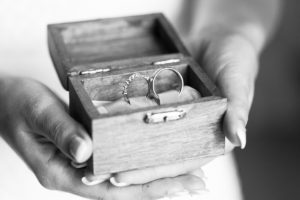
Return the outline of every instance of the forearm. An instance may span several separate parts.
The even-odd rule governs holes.
[[[238,33],[243,36],[251,42],[256,50],[260,52],[265,44],[268,40],[272,34],[275,28],[279,18],[281,9],[281,4],[279,0],[203,0],[201,3],[201,9],[197,17],[200,21],[198,25],[200,30],[205,31],[224,31],[233,32]]]

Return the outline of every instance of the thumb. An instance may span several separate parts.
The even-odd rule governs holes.
[[[248,119],[248,117],[252,102],[254,93],[254,88],[258,67],[258,57],[256,52],[252,45],[246,40],[241,37],[232,37],[226,41],[226,39],[216,45],[211,46],[206,53],[206,63],[207,71],[215,81],[221,91],[222,95],[228,99],[228,106],[224,121],[224,131],[227,137],[235,146],[239,146],[243,149],[246,144],[246,126]]]
[[[254,79],[248,77],[249,75],[244,72],[233,65],[224,68],[221,73],[218,82],[220,86],[221,90],[223,94],[228,100],[228,106],[224,120],[224,127],[223,127],[227,137],[235,146],[239,146],[243,149],[246,145],[246,126],[251,105],[253,97],[254,89]]]
[[[92,152],[92,143],[91,139],[87,133],[80,124],[79,124],[73,119],[69,115],[66,111],[65,106],[54,94],[45,92],[37,98],[30,98],[26,103],[27,105],[25,106],[26,110],[23,114],[29,123],[31,127],[37,130],[45,137],[49,140],[66,156],[71,159],[75,162],[80,163],[85,162],[91,156]]]

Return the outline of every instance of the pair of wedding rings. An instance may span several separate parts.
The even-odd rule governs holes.
[[[159,106],[160,104],[160,100],[155,88],[155,82],[159,74],[164,71],[168,70],[174,72],[180,80],[180,87],[178,88],[177,89],[180,95],[183,89],[184,85],[184,81],[182,75],[176,69],[170,68],[160,68],[154,72],[152,76],[149,76],[151,77],[139,73],[135,73],[129,76],[130,77],[126,80],[124,86],[123,84],[123,89],[122,94],[124,98],[125,101],[129,104],[130,104],[130,101],[128,95],[128,88],[130,84],[133,80],[137,78],[141,78],[145,80],[147,83],[148,87],[148,91],[146,97],[150,99],[155,101]]]

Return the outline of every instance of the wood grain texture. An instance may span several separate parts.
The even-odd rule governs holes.
[[[148,15],[143,15],[127,17],[93,20],[78,22],[55,24],[48,25],[48,40],[50,53],[55,66],[63,85],[67,90],[68,86],[67,79],[68,73],[76,70],[78,65],[87,65],[87,64],[137,58],[148,56],[147,57],[180,53],[184,55],[189,55],[186,49],[165,17],[161,14],[150,14]]]
[[[51,58],[62,85],[66,89],[68,89],[68,79],[67,75],[71,66],[72,66],[70,62],[71,60],[69,56],[66,52],[66,49],[64,44],[59,36],[59,31],[51,26],[50,24],[48,27],[48,47]]]
[[[150,107],[122,112],[111,113],[100,115],[90,101],[93,99],[108,100],[116,99],[120,92],[116,88],[121,80],[136,71],[150,74],[155,70],[154,66],[149,65],[133,68],[125,68],[112,74],[108,74],[97,77],[92,77],[81,79],[83,77],[74,77],[70,79],[70,103],[75,105],[70,107],[76,115],[75,116],[79,121],[87,126],[93,140],[93,156],[90,162],[90,167],[95,174],[110,173],[133,169],[173,163],[191,159],[195,159],[207,156],[216,156],[224,153],[225,137],[222,133],[222,118],[226,110],[227,103],[225,99],[217,96],[217,89],[207,76],[195,62],[191,59],[183,59],[182,62],[168,67],[174,67],[182,74],[185,80],[185,84],[192,86],[206,97],[191,101]],[[147,112],[156,112],[171,109],[180,108],[187,110],[187,115],[184,119],[158,124],[146,124],[143,120]],[[171,73],[167,73],[158,79],[158,86],[162,90],[170,88],[176,82],[176,77]],[[132,86],[132,95],[138,96],[147,90],[141,86],[146,83],[137,81]]]
[[[86,92],[82,86],[81,82],[79,77],[72,77],[70,78],[69,97],[69,105],[70,115],[78,122],[84,127],[87,132],[92,137],[93,130],[92,125],[92,121],[98,117],[99,117],[99,114],[90,100],[90,99]],[[90,171],[94,171],[93,167],[94,167],[93,155],[88,161],[88,167]]]
[[[181,62],[174,64],[166,64],[163,66],[157,66],[146,64],[145,65],[141,64],[138,66],[134,65],[130,67],[131,63],[115,63],[123,66],[119,70],[92,77],[87,77],[82,80],[82,84],[92,100],[114,101],[122,97],[122,92],[123,90],[122,85],[128,78],[132,74],[136,72],[149,76],[150,76],[158,69],[164,67],[168,67],[173,68],[179,71],[184,79],[185,85],[188,85],[196,89],[204,96],[220,96],[217,88],[197,63],[193,59],[189,58],[180,58]],[[158,92],[163,92],[177,87],[179,83],[178,77],[174,73],[170,71],[166,71],[159,75],[156,82],[155,87]],[[147,85],[144,79],[135,79],[130,85],[128,92],[129,97],[146,95],[147,91]]]
[[[221,97],[218,89],[196,62],[192,59],[170,24],[162,14],[151,14],[139,16],[126,17],[48,25],[48,41],[50,54],[63,86],[70,91],[70,114],[83,125],[92,138],[93,142],[93,155],[89,162],[89,168],[96,174],[112,173],[127,170],[174,163],[209,156],[216,156],[224,153],[225,137],[222,131],[222,119],[226,110],[227,103],[226,99]],[[172,67],[176,69],[182,74],[185,84],[194,88],[200,92],[204,98],[197,99],[190,101],[136,109],[124,112],[117,112],[100,115],[96,108],[92,103],[92,100],[107,100],[112,101],[122,97],[120,83],[124,82],[132,73],[137,72],[151,75],[157,68]],[[159,112],[177,108],[184,109],[187,113],[185,117],[179,120],[155,124],[148,124],[144,122],[145,115],[150,112]],[[176,76],[171,72],[166,71],[158,77],[156,86],[158,93],[174,88],[178,82]],[[136,80],[130,85],[129,96],[140,96],[146,93],[146,83],[141,80]],[[178,58],[181,62],[155,66],[153,62],[165,60]],[[82,75],[78,72],[108,68],[110,72]]]
[[[177,121],[173,121],[156,124],[147,124],[144,122],[145,112],[139,112],[100,119],[93,121],[93,138],[94,148],[93,152],[94,164],[94,174],[101,174],[117,172],[121,171],[180,162],[186,160],[195,159],[207,156],[214,156],[224,154],[224,136],[221,132],[220,128],[222,117],[226,109],[226,100],[222,99],[209,97],[209,98],[202,98],[203,102],[188,104],[175,107],[185,109],[187,113],[186,117]],[[156,108],[147,112],[153,112],[164,109]]]

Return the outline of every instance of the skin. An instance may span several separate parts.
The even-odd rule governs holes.
[[[121,187],[115,187],[106,180],[110,175],[103,177],[102,183],[92,186],[88,186],[82,183],[81,179],[84,175],[84,169],[76,169],[70,165],[70,160],[80,163],[85,162],[92,155],[92,145],[91,140],[83,128],[69,116],[66,106],[55,94],[42,84],[31,79],[3,76],[0,79],[0,132],[5,141],[15,150],[34,173],[42,185],[48,189],[59,190],[94,199],[155,199],[186,190],[193,191],[203,190],[205,186],[201,178],[203,174],[199,172],[199,168],[211,160],[206,159],[119,173],[115,175],[116,181],[131,186]],[[279,3],[275,0],[204,0],[199,11],[199,19],[204,19],[195,26],[196,39],[194,43],[197,49],[200,63],[212,79],[219,87],[223,96],[228,98],[228,109],[224,121],[224,130],[228,139],[236,146],[244,146],[246,139],[246,126],[251,105],[253,100],[255,79],[258,71],[258,61],[259,55],[274,27],[278,14]]]
[[[223,96],[227,98],[228,102],[228,106],[224,121],[224,125],[223,129],[229,142],[226,143],[226,151],[229,152],[236,146],[245,147],[246,143],[246,126],[253,99],[255,86],[255,82],[259,66],[259,56],[268,39],[270,38],[278,20],[280,8],[280,1],[272,0],[205,0],[201,2],[201,9],[195,18],[202,19],[200,23],[195,25],[194,46],[197,51],[197,55],[199,63],[206,71],[210,77],[218,86]],[[210,158],[192,161],[166,166],[162,166],[140,170],[129,171],[120,173],[116,175],[116,181],[123,183],[132,184],[143,183],[163,177],[174,177],[181,174],[191,173],[213,159]]]
[[[204,183],[199,176],[189,175],[183,175],[172,178],[164,178],[142,184],[134,185],[121,188],[113,186],[108,180],[100,184],[89,186],[82,183],[81,179],[84,175],[84,169],[76,169],[70,164],[71,160],[79,163],[84,162],[91,156],[92,150],[91,140],[81,126],[69,116],[66,105],[52,92],[45,86],[40,83],[30,79],[9,77],[0,78],[0,88],[1,92],[0,99],[1,120],[0,129],[2,136],[7,142],[20,156],[34,173],[41,184],[46,188],[53,190],[59,190],[75,194],[92,199],[137,199],[155,199],[186,190],[193,191],[203,190],[205,187]]]

